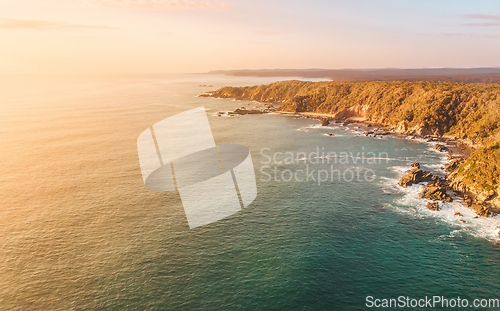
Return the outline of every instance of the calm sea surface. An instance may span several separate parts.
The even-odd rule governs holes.
[[[99,78],[72,79],[0,77],[0,310],[365,310],[366,297],[383,298],[441,296],[448,298],[500,298],[500,252],[495,229],[500,219],[478,219],[457,200],[437,212],[428,211],[423,200],[418,199],[418,186],[402,189],[395,184],[411,163],[418,161],[428,170],[443,174],[444,156],[432,149],[429,143],[392,137],[378,139],[362,136],[358,125],[319,127],[318,121],[274,114],[230,117],[217,117],[215,113],[243,106],[250,108],[262,105],[254,102],[196,97],[200,93],[226,85],[236,86],[268,83],[278,79],[197,75],[159,77]],[[237,143],[250,148],[256,173],[258,197],[248,208],[216,223],[189,230],[179,194],[150,191],[144,187],[139,166],[136,143],[138,135],[149,126],[172,115],[199,106],[205,106],[216,143]],[[460,221],[455,212],[463,213],[465,222]]]

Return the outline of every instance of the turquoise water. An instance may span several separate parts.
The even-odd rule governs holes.
[[[427,169],[441,174],[444,158],[427,143],[393,137],[378,139],[362,136],[356,126],[318,128],[318,121],[274,114],[217,118],[216,112],[242,106],[253,107],[259,103],[195,97],[202,92],[226,85],[248,85],[270,82],[274,79],[192,75],[181,76],[54,80],[2,80],[0,114],[1,126],[0,183],[0,310],[326,310],[350,310],[365,309],[366,296],[381,298],[440,296],[447,298],[500,298],[498,247],[495,228],[499,219],[478,219],[457,200],[439,212],[427,211],[424,201],[418,199],[418,186],[402,189],[395,184],[411,163],[418,161]],[[178,194],[148,191],[143,185],[136,150],[136,138],[148,126],[174,114],[205,105],[216,143],[238,143],[250,148],[256,173],[258,197],[247,209],[215,223],[190,231]],[[276,163],[265,156],[288,152],[309,154],[318,150],[336,153],[329,163],[314,164],[315,159],[285,164],[283,155],[277,154]],[[331,170],[331,166],[346,176],[325,181],[286,181],[288,172],[299,173],[303,170]],[[267,180],[274,167],[280,172],[277,179]],[[375,153],[376,163],[369,163],[370,152]],[[367,178],[356,176],[357,171],[369,173]],[[458,211],[463,214],[464,224],[454,213]],[[353,163],[364,153],[366,161]],[[199,87],[210,83],[214,88]]]

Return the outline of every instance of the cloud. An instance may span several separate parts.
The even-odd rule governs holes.
[[[467,14],[461,16],[470,19],[484,20],[489,22],[475,23],[466,23],[462,25],[464,26],[474,26],[487,27],[491,27],[500,26],[500,14],[495,15],[485,14]]]
[[[92,2],[102,6],[110,7],[127,8],[154,9],[225,9],[233,6],[231,3],[223,2],[219,0],[205,0],[201,1],[193,0],[91,0]]]
[[[37,20],[30,20],[12,19],[0,18],[0,29],[38,29],[42,30],[49,29],[66,29],[70,28],[95,29],[112,29],[112,27],[104,26],[85,25],[73,24],[68,24],[60,22],[45,21]]]

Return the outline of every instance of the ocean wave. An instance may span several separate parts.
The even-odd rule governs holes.
[[[314,125],[309,125],[298,128],[297,131],[302,131],[306,132],[312,129],[318,129],[323,127],[319,124],[312,124]]]
[[[440,177],[444,177],[446,174],[444,163],[440,163],[438,164],[421,164],[421,168],[425,170],[431,171],[431,172],[440,176]]]
[[[407,172],[411,169],[407,166],[394,166],[390,167],[391,170],[395,172],[400,174],[402,177],[402,174]]]
[[[413,136],[405,136],[405,137],[406,140],[410,140],[414,142],[425,143],[428,141],[426,139]]]
[[[438,203],[441,209],[440,211],[431,211],[425,206],[429,200],[418,197],[422,184],[410,186],[406,188],[398,187],[403,196],[393,202],[398,206],[397,210],[399,211],[407,209],[421,215],[428,217],[433,217],[459,228],[451,232],[449,237],[457,236],[457,232],[465,233],[492,241],[500,241],[499,235],[500,217],[478,217],[474,211],[464,205],[463,199],[452,194],[453,202]],[[385,189],[394,189],[394,187],[388,188],[387,183],[394,183],[395,179],[386,178],[383,182]]]
[[[398,180],[395,178],[390,178],[385,176],[381,176],[379,177],[382,190],[384,193],[391,194],[397,193],[401,191],[399,186],[397,184]]]

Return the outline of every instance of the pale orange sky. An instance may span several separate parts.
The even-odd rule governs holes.
[[[183,0],[0,0],[0,73],[147,73],[202,72],[219,69],[298,68],[372,68],[395,67],[406,68],[429,67],[476,67],[499,66],[498,56],[500,51],[500,5],[494,1],[374,1],[364,0],[342,1],[299,1]]]

